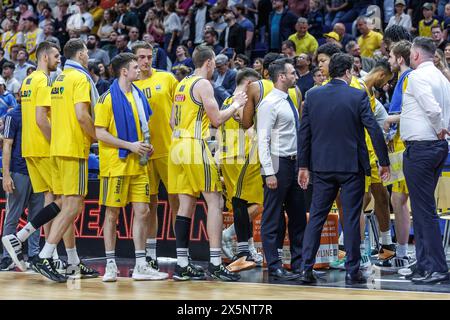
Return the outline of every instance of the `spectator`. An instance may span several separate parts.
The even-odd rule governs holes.
[[[6,88],[6,84],[4,79],[0,78],[0,117],[3,117],[10,110],[17,107],[18,104],[14,95],[9,92]]]
[[[253,69],[258,72],[262,77],[263,73],[263,59],[259,57],[260,58],[256,58],[253,64]]]
[[[358,43],[361,49],[361,57],[372,57],[374,52],[378,49],[380,49],[383,38],[383,35],[370,29],[368,23],[368,18],[364,17],[365,16],[360,16],[357,20],[357,28],[361,35],[358,39]]]
[[[10,59],[10,51],[12,46],[16,44],[24,44],[24,36],[22,32],[17,30],[18,26],[18,21],[14,19],[10,19],[6,24],[6,31],[2,36],[2,44],[1,46],[5,51],[4,57],[7,59]]]
[[[239,54],[236,56],[235,65],[237,70],[242,70],[240,69],[246,68],[248,67],[250,63],[250,59],[244,54]]]
[[[48,24],[54,24],[55,20],[53,19],[51,10],[49,6],[47,4],[42,10],[41,14],[43,18],[39,23],[38,26],[39,28],[44,29],[44,27]]]
[[[110,59],[121,53],[130,52],[132,51],[127,47],[129,40],[128,36],[122,34],[117,36],[116,44],[114,49],[112,50],[112,54],[110,54]]]
[[[210,17],[211,21],[210,21],[205,25],[207,26],[211,26],[218,34],[217,38],[219,38],[219,37],[223,31],[227,26],[227,24],[224,20],[223,14],[222,14],[221,10],[217,7],[212,7],[209,12]]]
[[[114,31],[113,24],[113,23],[116,19],[116,13],[114,10],[110,9],[106,9],[103,14],[103,18],[98,29],[97,35],[99,36],[100,40],[100,45],[101,47],[105,45],[109,42],[109,38],[110,34]]]
[[[6,90],[13,94],[17,101],[19,98],[19,96],[21,84],[18,80],[14,78],[14,74],[15,66],[12,62],[5,62],[2,69],[2,76],[3,78],[6,82]]]
[[[106,66],[101,63],[100,63],[97,65],[99,69],[99,77],[103,80],[107,81],[107,82],[111,83],[111,79],[110,75],[109,70]]]
[[[19,50],[20,49],[25,47],[24,45],[20,45],[16,44],[12,46],[11,45],[10,56],[9,62],[10,61],[15,64],[18,63],[17,58]]]
[[[26,49],[29,55],[29,60],[36,63],[36,54],[35,52],[38,44],[44,40],[44,35],[43,30],[37,27],[37,19],[33,17],[30,17],[25,20],[24,29],[26,32],[24,36]]]
[[[362,58],[359,56],[354,56],[353,59],[353,66],[352,73],[355,77],[360,78],[361,78],[368,74],[362,68]]]
[[[92,34],[88,37],[87,41],[86,46],[88,50],[89,61],[90,63],[94,63],[96,64],[101,63],[106,66],[110,64],[110,57],[109,57],[107,52],[104,50],[98,48],[99,44],[99,38],[96,34]]]
[[[177,14],[183,17],[187,16],[190,8],[191,8],[194,2],[193,0],[180,0],[178,1],[177,2],[177,6],[176,10]]]
[[[87,7],[93,19],[94,23],[94,25],[91,31],[92,34],[97,34],[101,22],[102,22],[105,10],[101,7],[99,6],[100,2],[100,0],[88,0],[87,3]]]
[[[310,72],[313,74],[314,86],[321,86],[326,79],[325,75],[324,77],[320,69],[316,67]]]
[[[281,47],[281,51],[285,57],[293,59],[297,54],[296,53],[296,47],[295,43],[291,40],[284,40]]]
[[[236,71],[231,70],[229,67],[229,60],[227,56],[223,54],[219,54],[215,59],[216,65],[216,71],[214,72],[213,79],[215,86],[222,86],[228,93],[228,94],[232,95],[236,87]]]
[[[117,34],[127,35],[131,27],[135,27],[139,29],[140,25],[139,20],[137,16],[134,12],[130,11],[128,5],[128,0],[117,0],[117,6],[118,16],[116,20],[113,24],[113,28],[119,33]]]
[[[439,17],[443,17],[445,14],[445,6],[450,3],[449,0],[438,0],[437,10],[438,14]]]
[[[26,74],[27,72],[27,76],[29,76],[32,72],[36,71],[36,67],[34,65],[30,65],[30,67],[28,67]]]
[[[67,24],[68,20],[71,15],[68,12],[68,4],[67,0],[58,0],[57,4],[58,8],[58,14],[55,20],[54,25],[55,34],[59,41],[61,46],[62,49],[68,40],[69,39],[69,35],[66,29]]]
[[[353,56],[361,56],[361,51],[359,45],[355,42],[357,41],[351,41],[346,45],[345,49],[347,53]],[[370,71],[375,65],[375,60],[371,58],[361,57],[362,61],[362,67],[365,72],[370,72]]]
[[[116,47],[116,43],[118,36],[117,32],[115,31],[110,32],[109,41],[106,45],[104,45],[100,48],[102,49],[108,53],[109,57],[112,57],[113,51],[115,51]]]
[[[143,35],[143,41],[145,41],[152,45],[153,49],[153,56],[152,67],[157,69],[164,70],[168,70],[168,59],[164,49],[160,48],[158,44],[151,35],[147,33]]]
[[[442,23],[442,27],[444,31],[444,39],[447,39],[445,40],[450,41],[450,3],[447,3],[445,6],[445,12],[444,19]]]
[[[105,80],[100,77],[100,70],[97,64],[98,63],[94,63],[90,62],[88,65],[88,70],[90,75],[93,80],[98,91],[99,95],[101,95],[107,91],[109,89],[110,85],[109,81]]]
[[[327,14],[325,16],[325,23],[324,23],[327,28],[333,28],[341,19],[345,14],[346,12],[345,10],[348,6],[348,1],[346,0],[327,0],[326,3],[326,10]]]
[[[164,29],[164,49],[172,61],[175,59],[175,52],[177,48],[180,41],[180,35],[182,30],[181,21],[179,17],[175,11],[176,6],[174,0],[170,0],[164,3],[165,11],[167,14],[165,18],[163,23]]]
[[[298,22],[296,26],[297,16],[293,12],[288,9],[284,7],[284,0],[273,0],[273,10],[270,14],[269,20],[270,30],[270,50],[278,52],[282,42],[288,39],[290,35],[294,32],[298,24]],[[297,50],[299,50],[297,43]]]
[[[77,0],[76,5],[78,8],[78,13],[73,14],[67,21],[67,31],[69,32],[71,31],[76,32],[79,38],[86,42],[89,34],[94,26],[94,21],[92,16],[87,10],[87,0]]]
[[[391,44],[399,41],[404,40],[412,41],[411,33],[408,30],[401,26],[397,25],[393,25],[385,30],[383,38],[383,41],[388,49],[390,49]]]
[[[218,35],[217,31],[213,30],[209,31],[206,31],[205,34],[205,44],[212,47],[216,55],[220,54],[222,52],[223,48],[219,43],[218,40]]]
[[[359,16],[365,15],[367,11],[367,7],[372,4],[372,0],[349,0],[349,8],[350,8],[344,15],[339,22],[348,23],[352,22]]]
[[[17,57],[17,61],[19,62],[15,65],[15,69],[13,75],[16,80],[21,84],[26,77],[26,72],[29,67],[33,65],[27,62],[28,60],[28,54],[26,50],[27,49],[22,48],[21,50],[20,48]]]
[[[308,33],[308,22],[306,18],[299,17],[295,26],[297,32],[288,38],[295,43],[297,56],[303,53],[313,55],[318,47],[318,43],[316,39],[312,35]]]
[[[131,27],[129,33],[128,32],[129,41],[127,45],[127,46],[131,51],[132,46],[135,42],[139,41],[139,29],[135,27]]]
[[[236,20],[239,25],[245,30],[245,48],[248,54],[250,52],[253,40],[255,30],[254,25],[249,19],[244,16],[245,12],[245,7],[243,4],[239,4],[235,6],[236,12]]]
[[[164,8],[163,1],[161,0],[154,0],[154,4],[153,8],[155,12],[156,16],[158,16],[158,18],[162,20],[164,16]]]
[[[323,32],[322,33],[323,25],[323,20],[324,20],[322,12],[320,10],[320,0],[310,0],[310,10],[308,14],[308,20],[309,28],[308,32],[317,39],[321,37]]]
[[[411,30],[412,26],[411,17],[407,14],[404,11],[406,4],[404,0],[396,0],[395,3],[395,15],[391,17],[388,24],[386,28],[388,28],[392,26],[393,25],[397,25],[402,26],[409,31]]]
[[[411,18],[412,24],[411,32],[413,33],[417,33],[419,22],[422,19],[423,15],[422,10],[423,12],[423,5],[429,0],[410,0],[406,3],[408,3],[408,14]]]
[[[432,37],[432,30],[431,32],[432,27],[439,25],[439,21],[438,20],[433,18],[433,6],[431,3],[427,2],[422,7],[422,11],[424,19],[420,20],[418,25],[419,35],[419,36],[426,37]]]
[[[148,11],[152,6],[153,8],[153,1],[147,0],[134,0],[136,1],[131,1],[130,5],[130,9],[136,14],[140,22],[144,21],[146,15]],[[139,30],[140,34],[142,34],[146,32],[146,30],[145,32],[146,27],[144,23],[140,23],[140,27]]]
[[[288,7],[295,15],[300,16],[306,16],[309,9],[309,0],[288,0]]]
[[[311,64],[311,60],[310,56],[302,52],[294,61],[294,65],[296,69],[298,76],[297,85],[301,92],[304,99],[307,91],[313,87],[314,85],[313,73],[310,70]]]
[[[332,43],[334,44],[341,49],[344,48],[339,40],[339,36],[336,32],[332,31],[323,35],[327,43]]]
[[[185,78],[187,76],[192,73],[192,69],[189,68],[189,67],[182,65],[177,69],[175,73],[175,77],[179,82]]]
[[[440,25],[436,25],[431,28],[433,42],[435,43],[436,47],[437,48],[444,52],[447,42],[447,41],[444,37],[441,26]]]
[[[5,16],[3,20],[1,21],[0,28],[5,31],[6,31],[7,27],[7,23],[8,24],[10,20],[15,19],[15,13],[14,9],[10,8],[8,9],[6,9]]]
[[[236,53],[245,53],[245,31],[237,22],[236,24],[236,19],[235,14],[231,11],[225,12],[225,22],[227,23],[227,27],[224,31],[220,36],[220,45],[226,48],[234,48]]]
[[[143,22],[147,24],[146,29],[148,34],[149,33],[159,45],[163,45],[164,43],[164,31],[162,23],[156,12],[154,8],[152,8],[148,10],[146,17]]]
[[[195,47],[203,42],[203,31],[205,26],[211,19],[208,13],[211,7],[205,0],[194,0],[194,6],[191,17],[190,24],[190,31],[188,45],[189,48]]]
[[[54,28],[53,24],[49,24],[48,22],[48,24],[44,26],[44,41],[52,42],[56,44],[60,47],[60,42],[58,38],[54,36]]]
[[[9,60],[5,59],[4,54],[5,54],[5,50],[1,47],[0,48],[0,71],[3,67],[4,63],[8,61]],[[18,51],[18,48],[17,49]]]
[[[450,43],[449,41],[446,45],[444,53],[447,64],[450,64]]]
[[[436,51],[434,57],[434,61],[433,59],[434,64],[442,73],[447,79],[449,82],[450,80],[450,71],[444,55],[444,54],[441,49],[436,49]]]
[[[26,22],[25,22],[27,18],[34,17],[33,10],[32,12],[29,8],[29,4],[27,0],[20,0],[19,3],[19,13],[20,17],[19,19],[18,30],[21,31],[26,32],[25,26]]]
[[[355,38],[351,35],[347,33],[346,34],[346,29],[344,24],[342,23],[336,23],[333,28],[333,31],[337,33],[339,36],[339,40],[341,43],[343,48],[345,48],[345,47],[349,41],[355,40]]]
[[[173,74],[176,74],[176,70],[183,66],[185,66],[194,71],[195,67],[192,60],[189,55],[188,48],[182,45],[181,45],[176,48],[176,59],[173,64],[171,70]]]

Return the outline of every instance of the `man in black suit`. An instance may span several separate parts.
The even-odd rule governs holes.
[[[332,79],[327,85],[308,90],[305,102],[299,136],[298,159],[299,172],[298,181],[302,188],[306,189],[309,181],[310,171],[312,171],[313,191],[309,222],[305,232],[303,246],[303,270],[301,280],[306,283],[312,283],[316,281],[312,270],[320,243],[321,231],[339,190],[343,207],[344,243],[347,254],[346,269],[346,284],[363,283],[367,280],[359,270],[360,260],[360,227],[359,220],[363,202],[365,174],[370,175],[369,157],[365,141],[364,128],[366,128],[372,140],[380,165],[380,175],[383,180],[389,179],[390,174],[388,152],[381,130],[372,113],[367,95],[364,91],[350,87],[353,59],[349,54],[337,53],[332,56],[329,67],[329,73]]]

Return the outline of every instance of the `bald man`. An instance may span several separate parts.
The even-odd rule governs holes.
[[[346,44],[350,41],[355,40],[355,38],[350,34],[346,33],[346,28],[344,24],[342,23],[336,23],[333,28],[333,31],[337,33],[339,35],[341,44],[345,49]]]

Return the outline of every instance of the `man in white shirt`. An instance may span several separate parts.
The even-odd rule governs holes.
[[[87,10],[87,0],[78,0],[76,3],[79,9],[79,13],[75,13],[68,19],[67,24],[67,31],[72,30],[76,32],[79,36],[79,38],[86,42],[91,30],[94,26],[94,22],[93,17]]]
[[[388,28],[392,26],[393,25],[398,25],[403,27],[410,31],[412,26],[411,18],[408,14],[404,13],[404,10],[406,6],[406,4],[404,0],[396,0],[395,3],[395,11],[396,11],[395,15],[390,18],[388,24],[386,28]]]
[[[18,82],[18,80],[14,78],[13,73],[14,75],[15,65],[11,62],[5,62],[3,66],[2,72],[2,76],[6,82],[6,87],[7,91],[13,93],[17,101],[19,98],[19,94],[21,85],[22,84]]]
[[[408,75],[408,84],[403,96],[404,101],[400,121],[400,129],[401,139],[406,143],[406,150],[403,157],[403,169],[410,196],[416,249],[417,265],[413,273],[407,277],[415,283],[422,284],[431,284],[449,280],[448,268],[446,262],[446,258],[442,243],[438,217],[436,211],[436,205],[434,194],[437,183],[448,154],[448,144],[445,138],[449,132],[450,106],[450,84],[433,63],[436,47],[432,39],[423,37],[416,37],[413,43],[410,56],[410,65],[414,70]]]
[[[294,87],[298,77],[290,59],[280,59],[273,62],[269,68],[270,77],[274,84],[274,89],[262,100],[257,112],[258,149],[264,183],[264,208],[261,224],[261,236],[270,276],[276,279],[293,280],[299,278],[300,274],[302,259],[301,253],[302,249],[303,236],[306,225],[306,211],[304,195],[296,181],[297,173],[296,167],[297,143],[299,124],[299,114],[288,94],[288,89]],[[284,215],[285,209],[288,215],[288,226],[291,250],[291,263],[292,273],[283,268],[278,255],[278,245],[277,241],[279,230],[282,226],[280,215]]]
[[[33,66],[33,65],[27,62],[29,57],[27,52],[25,48],[19,49],[17,57],[18,62],[15,66],[15,70],[14,71],[13,76],[20,84],[27,76],[27,71],[29,67]]]

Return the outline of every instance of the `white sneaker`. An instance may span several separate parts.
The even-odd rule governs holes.
[[[371,267],[372,265],[370,258],[367,254],[363,253],[361,253],[360,268],[363,269],[367,269]]]
[[[103,276],[102,281],[105,282],[116,282],[117,280],[117,275],[119,274],[117,266],[114,262],[112,262],[106,264],[105,273]]]
[[[22,271],[26,271],[27,267],[25,262],[23,258],[22,249],[22,244],[15,234],[10,234],[3,237],[2,236],[2,241],[4,248],[8,253],[17,267]]]
[[[57,270],[57,272],[64,275],[66,274],[67,264],[64,260],[58,259],[54,259],[52,265],[53,263],[53,267]]]
[[[255,248],[253,240],[250,240],[248,241],[249,245],[249,251],[251,255],[252,259],[253,259],[257,266],[262,266],[263,262],[263,258],[262,254],[257,252],[256,248]]]
[[[222,235],[222,250],[224,254],[227,258],[231,259],[233,258],[235,254],[233,249],[234,249],[233,243],[233,239],[230,237],[226,236],[225,232],[223,232]]]
[[[157,271],[149,266],[147,263],[139,265],[136,265],[133,272],[132,277],[135,280],[163,280],[168,279],[169,275],[166,273]]]

